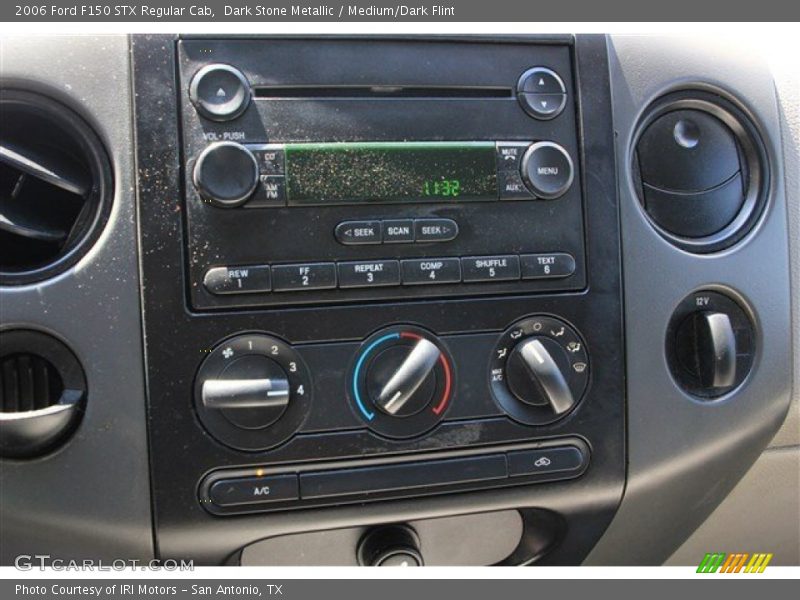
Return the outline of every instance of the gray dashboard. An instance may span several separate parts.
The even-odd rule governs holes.
[[[780,446],[796,453],[800,442],[797,408],[800,306],[796,299],[800,284],[797,95],[777,93],[771,69],[747,48],[731,48],[710,37],[606,36],[616,154],[623,300],[627,460],[624,490],[612,521],[583,564],[600,565],[662,564],[704,523],[763,453],[781,427]],[[0,328],[42,330],[62,340],[78,355],[86,375],[88,392],[82,423],[66,444],[47,455],[27,460],[3,459],[0,463],[0,564],[9,565],[18,554],[49,554],[55,558],[146,558],[180,554],[180,545],[161,546],[154,522],[145,346],[142,300],[141,250],[154,244],[137,213],[137,204],[158,198],[158,186],[180,185],[176,166],[173,182],[148,180],[150,197],[140,185],[148,176],[136,162],[136,123],[143,99],[135,97],[130,36],[0,37],[0,81],[4,88],[22,87],[51,96],[72,108],[91,124],[108,150],[114,173],[113,208],[103,232],[91,250],[74,267],[46,281],[22,286],[0,286]],[[635,132],[648,106],[660,96],[689,87],[735,98],[760,133],[768,156],[770,189],[763,216],[745,238],[724,251],[698,255],[676,248],[655,231],[638,202],[630,156]],[[448,555],[440,540],[462,545],[461,564],[497,563],[513,548],[528,517],[516,509],[548,505],[571,515],[591,511],[598,498],[569,493],[569,482],[341,507],[315,513],[312,521],[299,510],[263,519],[254,544],[229,561],[264,565],[280,548],[296,561],[343,563],[351,560],[302,550],[339,540],[349,549],[367,528],[388,523],[410,522],[436,554]],[[663,341],[669,318],[684,297],[702,288],[723,291],[749,308],[759,343],[752,372],[736,391],[712,402],[701,402],[681,391],[670,374]],[[459,540],[461,525],[496,534],[483,545]],[[180,538],[186,547],[204,544],[202,531]],[[158,160],[177,165],[176,154],[165,146]],[[789,562],[800,560],[797,539]],[[477,555],[463,549],[475,545]]]

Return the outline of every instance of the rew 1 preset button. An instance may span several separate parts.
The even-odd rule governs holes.
[[[338,264],[339,286],[343,288],[374,287],[400,285],[400,269],[398,260],[376,260],[369,261],[342,262]]]
[[[488,256],[466,257],[461,259],[462,267],[462,276],[464,282],[476,282],[510,280],[520,280],[520,263],[518,255],[504,255],[502,256]]]
[[[461,266],[459,258],[426,258],[424,259],[411,259],[403,260],[401,264],[402,274],[402,281],[404,285],[459,283],[461,279]]]
[[[209,269],[206,273],[204,279],[204,287],[213,294],[227,294],[269,292],[271,288],[271,275],[270,266],[248,266],[216,267]]]
[[[335,288],[337,281],[335,263],[306,263],[302,264],[278,265],[272,267],[273,290],[278,291],[292,291],[316,289],[326,289]]]

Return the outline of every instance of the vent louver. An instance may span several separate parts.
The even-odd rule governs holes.
[[[77,358],[61,341],[47,334],[32,330],[2,330],[0,334],[0,458],[27,458],[41,455],[62,444],[74,430],[80,420],[86,400],[87,390],[85,375]]]
[[[17,354],[3,358],[0,362],[0,376],[2,384],[0,388],[0,410],[4,413],[13,413],[44,409],[57,403],[63,390],[63,383],[58,372],[50,362],[38,356],[30,354]]]
[[[10,285],[42,280],[64,270],[77,261],[97,238],[110,210],[111,173],[107,157],[99,139],[83,120],[62,104],[40,95],[24,91],[3,89],[0,93],[0,283]]]

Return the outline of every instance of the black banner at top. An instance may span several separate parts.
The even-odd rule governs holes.
[[[11,0],[0,4],[0,15],[4,22],[200,22],[208,23],[231,22],[460,22],[586,22],[731,21],[796,21],[800,12],[800,3],[789,0],[760,0],[756,2],[737,0],[561,0],[557,2],[541,0],[420,0],[405,3],[392,0],[351,0],[327,2],[323,0],[198,0],[194,2],[180,2],[168,0],[149,0],[143,3],[132,0]]]

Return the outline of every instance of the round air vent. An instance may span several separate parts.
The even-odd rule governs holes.
[[[639,199],[649,220],[660,234],[678,247],[692,252],[705,253],[721,250],[737,242],[751,229],[763,211],[768,192],[768,173],[766,155],[758,133],[743,111],[723,97],[704,91],[685,91],[664,96],[650,107],[635,136],[632,168]]]
[[[62,342],[41,332],[26,330],[0,331],[0,456],[7,458],[22,458],[40,455],[61,444],[74,429],[80,418],[87,391],[84,373],[76,357]]]
[[[112,177],[108,159],[100,141],[88,125],[70,109],[52,99],[22,90],[2,89],[0,93],[0,284],[10,285],[27,283],[44,279],[64,270],[77,261],[97,238],[108,216],[112,194]]]

